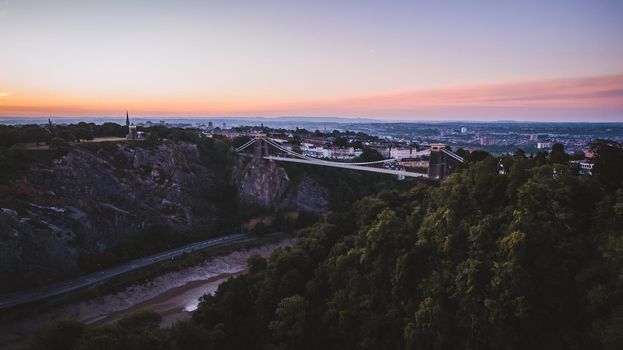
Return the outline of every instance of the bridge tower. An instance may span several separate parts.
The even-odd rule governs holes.
[[[264,157],[269,155],[268,149],[268,145],[264,138],[260,136],[257,136],[256,139],[254,147],[255,155],[255,157],[260,159]]]
[[[444,144],[431,144],[428,174],[429,178],[434,179],[442,179],[446,177],[448,168],[447,167],[447,159],[446,154],[442,151],[447,146]]]

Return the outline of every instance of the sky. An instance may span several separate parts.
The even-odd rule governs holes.
[[[230,116],[234,117],[279,116],[361,117],[391,120],[510,120],[565,121],[623,121],[623,0],[511,0],[314,1],[232,0],[217,1],[169,0],[130,1],[0,0],[0,116],[120,116],[128,109],[134,116]]]

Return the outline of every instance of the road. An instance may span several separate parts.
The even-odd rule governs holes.
[[[73,279],[44,286],[25,290],[8,294],[0,295],[0,309],[3,309],[22,304],[45,299],[70,292],[96,284],[116,276],[164,261],[172,259],[186,253],[194,252],[221,246],[251,238],[249,234],[234,234],[217,238],[194,243],[178,248],[134,260],[119,266]]]

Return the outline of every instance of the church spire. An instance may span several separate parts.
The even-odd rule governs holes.
[[[126,126],[129,126],[130,124],[128,111],[126,111]]]

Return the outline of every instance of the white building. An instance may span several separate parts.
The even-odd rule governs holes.
[[[578,175],[593,175],[593,169],[594,165],[595,164],[590,161],[584,160],[574,160],[576,161],[571,161],[569,162],[569,166],[572,171],[576,171]]]
[[[324,157],[324,148],[321,146],[317,146],[313,144],[309,143],[302,143],[301,146],[301,150],[304,156],[305,155],[311,157],[320,158]]]
[[[333,148],[325,149],[325,156],[326,158],[343,160],[347,160],[355,158],[355,154],[354,149],[353,147],[343,147],[345,148],[339,147],[341,148]]]
[[[552,143],[550,142],[538,142],[537,145],[537,149],[548,149],[552,147]]]
[[[355,149],[352,147],[326,147],[309,143],[301,143],[301,152],[305,155],[310,157],[319,158],[323,158],[343,160],[349,160],[361,155],[363,152],[359,149]]]
[[[593,171],[594,163],[592,163],[584,161],[580,163],[580,167],[579,171],[580,175],[593,175]]]
[[[415,158],[415,155],[418,151],[412,148],[391,148],[390,151],[390,155],[389,153],[390,158],[394,158],[398,160],[401,160],[407,158]]]

